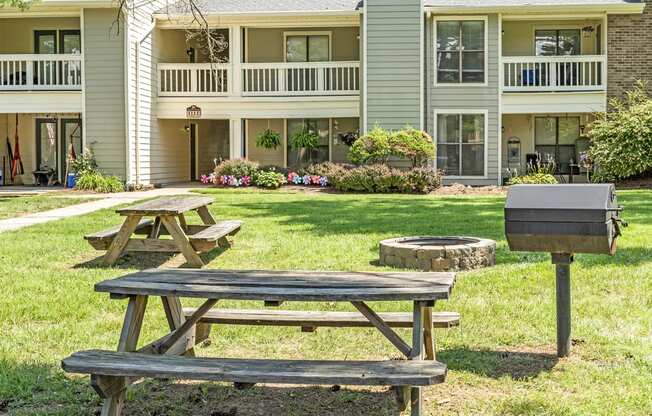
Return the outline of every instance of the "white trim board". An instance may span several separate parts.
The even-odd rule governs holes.
[[[432,40],[433,58],[433,69],[434,73],[433,80],[433,86],[436,87],[446,88],[450,87],[454,88],[467,87],[487,87],[488,85],[489,54],[488,37],[489,34],[488,29],[488,15],[467,15],[461,16],[433,16],[432,29],[433,36]],[[483,21],[484,25],[484,82],[480,83],[467,83],[461,82],[455,83],[440,83],[438,80],[438,75],[437,56],[438,52],[437,47],[437,23],[443,21]],[[462,60],[460,60],[460,78],[462,73]]]
[[[438,108],[433,110],[433,127],[435,146],[437,145],[438,115],[443,114],[463,115],[468,114],[480,114],[484,115],[484,174],[475,176],[469,175],[460,175],[444,176],[443,179],[457,179],[461,180],[472,179],[489,179],[488,170],[489,140],[489,113],[488,109],[465,109],[461,108],[449,109],[442,109]],[[435,157],[435,161],[434,163],[436,169],[437,167],[437,162]]]

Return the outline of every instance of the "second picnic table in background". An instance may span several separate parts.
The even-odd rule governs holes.
[[[216,222],[208,209],[209,205],[213,203],[213,197],[162,197],[115,211],[126,218],[122,226],[113,228],[85,236],[91,245],[98,250],[107,250],[104,259],[105,265],[113,265],[125,251],[182,253],[189,264],[194,267],[202,267],[204,263],[197,253],[209,251],[219,246],[225,248],[230,246],[227,236],[235,235],[241,229],[242,221],[230,220]],[[187,224],[185,214],[191,211],[196,211],[203,222],[201,225]],[[173,239],[160,239],[161,235],[169,234]],[[146,236],[144,238],[132,238],[134,234]]]

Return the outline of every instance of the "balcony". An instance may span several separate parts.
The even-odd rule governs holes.
[[[244,63],[240,65],[241,76],[234,86],[233,66],[229,64],[212,64],[208,63],[188,64],[171,64],[167,63],[158,65],[159,83],[159,97],[206,96],[280,97],[291,96],[330,96],[359,95],[360,71],[358,61],[283,63]]]
[[[0,91],[81,91],[82,54],[18,54],[16,55],[0,55]]]
[[[533,92],[606,91],[605,77],[606,71],[606,55],[575,55],[573,56],[511,56],[502,58],[502,91],[507,92]]]

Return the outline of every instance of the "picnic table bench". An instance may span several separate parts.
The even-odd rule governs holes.
[[[123,225],[88,235],[84,237],[95,249],[107,251],[104,257],[104,264],[113,265],[126,252],[155,252],[182,253],[188,263],[194,267],[202,267],[204,263],[197,253],[206,252],[218,247],[231,247],[227,237],[235,235],[241,229],[242,221],[231,220],[216,222],[207,207],[214,201],[209,197],[162,197],[125,208],[117,209],[116,213],[126,217]],[[190,211],[197,211],[203,223],[202,225],[187,224],[185,214]],[[144,235],[146,238],[132,238],[132,235]],[[173,239],[160,239],[164,235],[170,235]]]
[[[109,293],[112,299],[129,299],[117,351],[89,350],[75,353],[61,362],[66,372],[91,374],[91,384],[104,400],[102,416],[115,416],[121,414],[125,388],[141,377],[221,381],[232,382],[238,387],[246,387],[258,383],[308,384],[388,385],[396,387],[397,396],[402,407],[410,403],[412,416],[422,415],[421,387],[444,382],[447,366],[435,361],[432,334],[432,308],[436,300],[448,299],[456,276],[452,273],[383,273],[251,271],[170,269],[151,269],[95,284],[95,291]],[[289,301],[316,302],[349,302],[404,355],[407,360],[366,361],[274,360],[194,357],[197,325],[205,316],[209,316],[218,300]],[[378,314],[367,305],[367,301],[412,301],[412,340],[409,344],[385,322],[383,314]],[[170,329],[168,334],[142,347],[136,348],[149,296],[161,297]],[[205,299],[203,304],[188,315],[181,306],[180,297]]]

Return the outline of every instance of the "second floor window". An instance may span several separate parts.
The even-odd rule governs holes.
[[[437,21],[436,25],[437,49],[436,57],[437,65],[437,83],[485,83],[485,24],[484,20],[464,20],[462,21]]]
[[[307,35],[286,35],[286,62],[317,62],[330,60],[330,51],[329,36],[320,34],[311,34]]]

